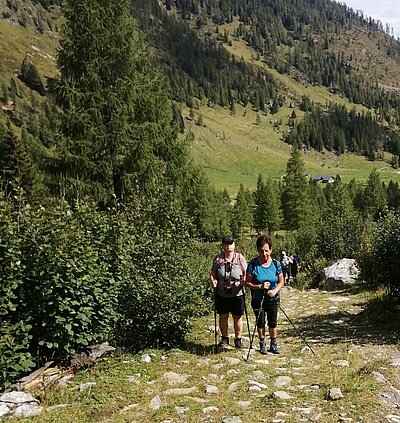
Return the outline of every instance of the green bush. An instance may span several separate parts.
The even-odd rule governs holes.
[[[400,298],[400,275],[398,271],[398,263],[396,256],[400,248],[400,214],[397,212],[390,212],[372,228],[371,237],[364,239],[363,247],[359,255],[358,260],[360,266],[362,279],[371,287],[383,286],[387,288],[389,294],[397,300]]]
[[[0,308],[1,322],[0,326],[1,370],[2,378],[0,382],[3,386],[21,372],[27,371],[35,365],[31,357],[41,362],[50,358],[64,359],[93,342],[107,339],[112,325],[116,321],[117,290],[106,258],[109,233],[108,217],[104,214],[96,212],[93,206],[78,206],[74,210],[64,203],[57,203],[46,208],[33,208],[24,204],[16,211],[3,199],[0,203]]]
[[[116,335],[118,343],[128,348],[135,350],[151,346],[171,346],[182,341],[191,326],[191,318],[199,314],[205,305],[204,300],[208,282],[205,276],[208,272],[204,265],[204,261],[199,253],[199,248],[189,236],[188,229],[188,222],[168,196],[162,201],[147,200],[135,209],[131,208],[126,211],[119,226],[121,242],[119,253],[119,272],[121,279],[121,287],[119,299],[119,310],[120,318],[117,326]]]

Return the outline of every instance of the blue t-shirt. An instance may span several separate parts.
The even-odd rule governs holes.
[[[261,284],[265,282],[270,282],[270,289],[275,289],[278,283],[278,277],[282,272],[282,268],[280,262],[274,259],[268,267],[262,266],[259,261],[257,257],[251,260],[248,265],[246,273],[252,275],[252,284]],[[261,301],[265,292],[264,290],[257,290],[253,289],[255,290],[251,290],[252,300]],[[275,301],[279,299],[279,292],[273,297],[266,296],[265,299],[267,301]]]

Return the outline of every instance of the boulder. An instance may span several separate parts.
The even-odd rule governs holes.
[[[359,275],[359,270],[356,263],[355,259],[348,259],[344,258],[339,260],[330,266],[323,269],[321,275],[321,282],[324,290],[333,290],[342,289],[350,285],[355,283]]]

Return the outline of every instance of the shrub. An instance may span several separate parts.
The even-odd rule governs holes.
[[[398,300],[400,296],[400,275],[398,271],[398,261],[396,257],[400,247],[400,214],[397,212],[390,212],[374,226],[370,238],[365,238],[358,260],[360,266],[362,279],[372,287],[385,286],[388,290],[389,294]]]
[[[119,299],[119,309],[120,318],[117,325],[116,334],[117,341],[124,346],[136,350],[151,346],[170,346],[182,341],[191,326],[191,318],[200,313],[204,305],[205,291],[208,285],[205,276],[204,262],[198,254],[199,247],[189,238],[188,223],[179,209],[167,195],[163,202],[150,199],[125,212],[119,226],[121,243],[118,255],[121,284]]]

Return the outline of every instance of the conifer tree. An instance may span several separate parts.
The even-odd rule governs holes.
[[[310,201],[308,193],[308,186],[304,172],[304,163],[301,156],[301,152],[297,145],[294,145],[292,149],[290,157],[287,164],[287,170],[284,182],[284,186],[282,194],[282,206],[284,221],[284,227],[288,229],[299,229],[301,225],[306,224],[311,217],[312,211],[310,207]]]
[[[14,135],[10,128],[6,127],[0,120],[0,170],[1,168],[0,179],[1,187],[7,195],[13,194],[18,186],[23,189],[26,196],[29,200],[33,197],[34,186],[37,181],[37,171],[27,151],[20,138]]]
[[[377,218],[380,212],[384,210],[387,204],[386,192],[380,180],[379,174],[375,168],[370,174],[367,183],[367,185],[364,191],[363,200],[363,212],[364,216],[368,216],[373,218]]]
[[[114,197],[120,200],[133,188],[142,193],[157,192],[157,186],[175,182],[187,164],[185,146],[177,142],[177,127],[171,124],[172,110],[163,79],[151,67],[148,52],[132,19],[128,13],[128,0],[118,0],[107,2],[100,0],[83,0],[78,2],[70,0],[65,5],[64,15],[67,22],[63,29],[58,57],[60,75],[54,84],[54,93],[57,104],[62,107],[61,123],[57,140],[57,159],[54,166],[58,185],[68,198],[86,195],[92,196],[100,203],[107,203]]]

